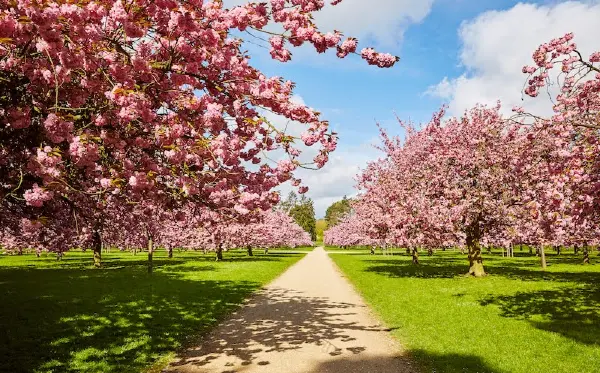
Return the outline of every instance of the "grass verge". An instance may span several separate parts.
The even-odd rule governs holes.
[[[168,259],[165,252],[156,252],[154,256],[155,271],[151,276],[146,273],[145,252],[135,256],[130,253],[114,252],[103,254],[104,268],[92,269],[91,252],[84,253],[72,251],[66,254],[62,261],[58,261],[52,256],[37,258],[33,255],[13,256],[0,256],[0,331],[0,372],[113,372],[160,371],[175,351],[198,338],[240,305],[250,295],[301,258],[304,254],[274,253],[267,255],[257,252],[254,257],[248,257],[242,252],[227,252],[223,262],[214,262],[214,256],[193,252],[175,252],[175,258]]]
[[[420,257],[421,265],[412,266],[410,256],[357,255],[332,253],[331,257],[404,345],[412,356],[423,368],[423,372],[493,372],[497,373],[570,372],[600,372],[600,265],[582,266],[580,255],[548,255],[549,267],[545,273],[541,271],[536,257],[518,251],[515,258],[502,258],[498,252],[483,258],[489,276],[479,279],[465,277],[468,267],[466,256],[453,252],[438,251],[433,257]]]

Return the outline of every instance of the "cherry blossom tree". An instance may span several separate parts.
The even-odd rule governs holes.
[[[277,76],[267,76],[250,64],[250,56],[243,49],[244,38],[267,34],[272,58],[284,62],[290,60],[292,48],[310,44],[320,53],[333,48],[339,58],[358,53],[368,64],[390,68],[398,58],[367,48],[357,53],[357,39],[342,37],[342,33],[321,31],[313,21],[313,14],[326,6],[322,0],[272,0],[268,3],[250,1],[227,9],[221,0],[184,2],[173,0],[125,2],[121,0],[98,0],[77,4],[55,1],[44,2],[4,1],[0,11],[0,225],[2,245],[12,245],[35,235],[36,228],[49,249],[58,250],[59,239],[52,241],[47,237],[66,235],[77,236],[82,228],[72,221],[84,221],[96,244],[107,224],[106,204],[144,203],[140,210],[159,212],[179,208],[189,202],[219,212],[245,214],[257,209],[268,209],[280,199],[273,188],[289,180],[304,191],[305,187],[294,176],[301,150],[299,144],[320,147],[313,162],[320,169],[336,147],[337,137],[315,110],[292,101],[294,83]],[[300,138],[294,138],[265,118],[266,111],[306,125]],[[286,154],[275,164],[269,161],[269,154]],[[270,24],[277,24],[281,32],[271,32]]]

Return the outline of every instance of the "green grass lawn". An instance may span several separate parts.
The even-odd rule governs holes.
[[[33,255],[14,256],[0,255],[0,372],[119,372],[160,371],[176,350],[195,340],[233,310],[254,291],[277,276],[304,255],[300,254],[271,253],[267,256],[258,251],[253,258],[246,257],[243,251],[226,252],[224,262],[214,262],[214,254],[203,255],[196,252],[175,252],[173,259],[168,259],[164,250],[154,254],[155,273],[147,275],[145,252],[135,256],[130,253],[114,252],[103,254],[104,269],[93,269],[91,256],[89,252],[68,252],[60,262],[52,256],[37,258]]]
[[[425,372],[485,372],[506,373],[563,372],[567,373],[600,372],[600,264],[583,266],[581,254],[548,255],[549,268],[542,273],[536,257],[516,251],[516,258],[502,258],[500,253],[484,255],[484,263],[490,276],[479,279],[463,277],[469,268],[466,256],[455,252],[438,252],[433,257],[421,256],[421,265],[413,266],[409,255],[383,256],[330,254],[334,260],[368,302],[388,325]],[[592,262],[600,263],[600,258],[593,253]]]

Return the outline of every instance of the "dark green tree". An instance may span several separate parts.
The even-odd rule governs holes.
[[[351,208],[350,201],[345,195],[342,200],[336,202],[329,206],[326,211],[325,218],[328,227],[332,227],[338,224],[339,221],[349,214],[351,213]]]
[[[292,190],[286,199],[280,202],[279,207],[282,210],[288,213],[295,221],[295,222],[311,235],[311,239],[315,241],[317,237],[316,232],[316,220],[313,200],[303,195],[299,198]]]

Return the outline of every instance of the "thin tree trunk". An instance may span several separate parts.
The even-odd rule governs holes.
[[[93,248],[93,253],[94,267],[99,268],[102,266],[102,257],[101,259],[102,251],[102,239],[99,226],[96,226],[93,233],[93,245],[92,250]]]
[[[265,255],[268,254],[268,248],[266,248],[265,247],[264,252]]]
[[[248,256],[253,256],[252,246],[251,248],[250,244],[248,247],[247,245],[247,252]]]
[[[419,256],[418,251],[416,247],[413,247],[411,253],[412,251],[412,263],[415,265],[419,265]]]
[[[427,250],[428,256],[433,256],[433,249],[430,247],[429,246]]]
[[[59,252],[57,252],[57,259],[56,257],[57,261],[58,261],[62,260],[63,254],[63,252],[61,251]]]
[[[223,260],[223,249],[221,244],[219,244],[216,249],[216,261],[219,261]]]
[[[546,259],[544,246],[542,245],[540,245],[539,250],[541,261],[541,265],[543,270],[545,270],[547,268],[547,264]]]
[[[578,245],[575,245],[574,248],[574,254],[577,255],[579,250]]]
[[[533,254],[533,250],[531,245],[529,245],[529,254]]]
[[[151,236],[149,234],[148,239],[148,273],[151,274],[153,273],[153,251],[154,249],[153,244],[153,240]]]
[[[174,248],[170,247],[166,250],[168,250],[168,257],[169,259],[173,258],[173,249]]]
[[[590,262],[588,246],[586,244],[583,249],[583,258],[584,256],[583,263],[585,264],[589,264]]]

